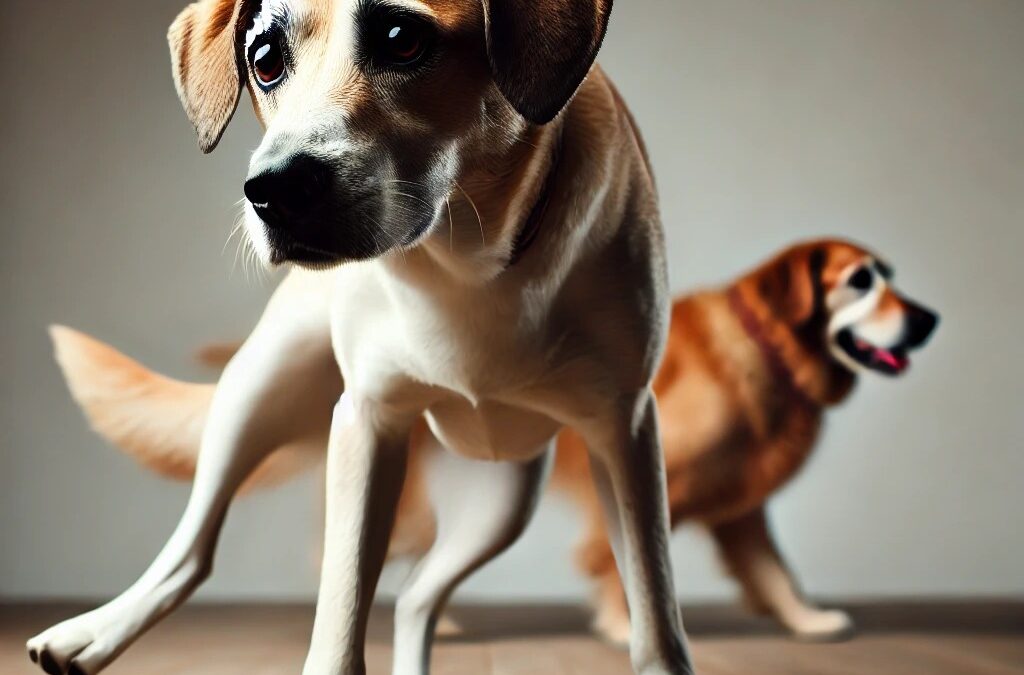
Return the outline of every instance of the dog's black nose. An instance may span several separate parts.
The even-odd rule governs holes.
[[[246,180],[244,187],[244,193],[260,217],[272,225],[303,215],[322,203],[328,195],[334,173],[325,162],[307,154],[290,155],[273,166],[260,167],[257,173]]]
[[[906,301],[907,319],[907,334],[906,343],[909,348],[921,347],[929,338],[938,324],[939,318],[936,313],[922,306]]]

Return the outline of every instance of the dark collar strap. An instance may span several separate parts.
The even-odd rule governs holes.
[[[743,298],[738,286],[732,286],[727,293],[731,309],[742,325],[746,333],[758,346],[768,364],[771,371],[776,381],[783,383],[786,394],[794,400],[805,406],[815,408],[820,407],[818,403],[800,387],[795,380],[793,372],[783,359],[777,347],[769,340],[762,323],[754,314]]]
[[[520,261],[523,256],[536,239],[550,203],[553,189],[559,166],[562,150],[562,129],[559,129],[553,147],[550,165],[538,198],[531,209],[522,227],[516,235],[507,265],[508,268]]]

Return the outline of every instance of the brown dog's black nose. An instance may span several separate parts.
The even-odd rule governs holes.
[[[906,344],[908,348],[914,348],[922,346],[929,338],[938,324],[939,318],[936,313],[922,306],[906,301],[907,319],[907,331]]]
[[[245,181],[244,193],[260,217],[269,225],[285,224],[288,220],[303,216],[324,202],[329,192],[333,176],[331,168],[324,162],[307,154],[296,154],[286,158],[274,165],[261,167],[258,173]]]

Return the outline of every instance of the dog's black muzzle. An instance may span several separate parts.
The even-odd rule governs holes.
[[[914,349],[923,346],[932,335],[939,321],[939,316],[935,312],[913,302],[904,300],[906,311],[906,334],[904,340],[904,346],[908,349]]]
[[[379,204],[378,192],[365,177],[373,173],[359,170],[357,162],[346,162],[345,169],[307,153],[267,153],[253,167],[244,187],[244,192],[255,212],[265,224],[273,263],[293,262],[310,267],[322,267],[348,260],[366,259],[375,255],[383,248],[378,240],[380,233],[374,223],[373,213]]]

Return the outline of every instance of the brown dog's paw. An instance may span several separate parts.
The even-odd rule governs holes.
[[[617,611],[605,609],[599,612],[592,623],[591,627],[594,633],[600,637],[604,642],[619,649],[629,649],[631,628],[628,614],[624,614]]]
[[[810,642],[832,642],[846,640],[853,636],[855,629],[854,623],[849,615],[841,610],[815,610],[802,615],[799,620],[787,622],[787,626],[797,639]]]
[[[464,632],[462,625],[451,617],[448,613],[442,613],[436,624],[435,635],[441,638],[452,638],[461,636]]]

